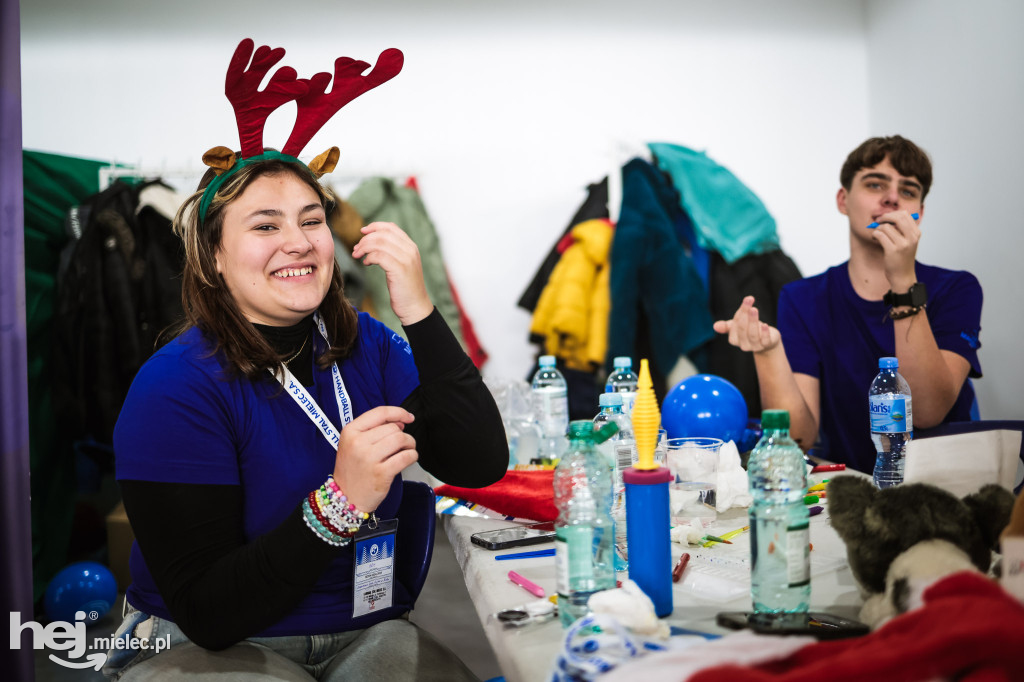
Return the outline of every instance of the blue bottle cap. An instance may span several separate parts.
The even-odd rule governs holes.
[[[599,407],[614,406],[622,406],[622,396],[618,393],[610,393],[606,392],[599,395]]]
[[[614,368],[631,368],[632,362],[631,357],[625,356],[619,356],[614,358],[613,363]]]
[[[555,366],[556,363],[555,356],[551,355],[544,355],[539,358],[539,366],[543,367],[548,366]]]
[[[881,369],[898,369],[898,359],[895,357],[881,357],[879,361],[878,367]]]

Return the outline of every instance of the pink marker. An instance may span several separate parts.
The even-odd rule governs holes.
[[[509,571],[508,576],[512,582],[522,587],[537,597],[542,598],[546,595],[545,590],[538,585],[520,575],[514,571]]]

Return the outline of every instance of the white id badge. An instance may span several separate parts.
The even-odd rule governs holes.
[[[355,554],[354,573],[353,618],[376,612],[393,605],[394,566],[395,544],[398,519],[379,521],[374,529],[363,526],[354,537],[353,545]]]

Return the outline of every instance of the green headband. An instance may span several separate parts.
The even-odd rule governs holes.
[[[200,226],[205,223],[206,216],[213,199],[225,181],[243,167],[262,161],[278,160],[299,165],[312,174],[308,166],[297,158],[277,151],[264,151],[263,153],[249,158],[238,159],[232,167],[214,178],[205,189],[199,208]]]

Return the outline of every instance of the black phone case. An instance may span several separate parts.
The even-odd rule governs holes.
[[[492,541],[487,539],[486,535],[494,531],[485,531],[471,535],[471,541],[472,543],[490,550],[500,550],[515,547],[533,545],[552,541],[554,538],[554,533],[547,535],[540,535],[504,541]]]
[[[822,640],[838,639],[865,635],[871,630],[868,626],[855,620],[821,612],[809,612],[804,622],[793,622],[792,618],[788,619],[776,617],[768,614],[759,614],[748,612],[722,612],[717,614],[716,621],[720,626],[732,629],[748,628],[762,634],[776,634],[781,635],[796,634],[809,635]]]

